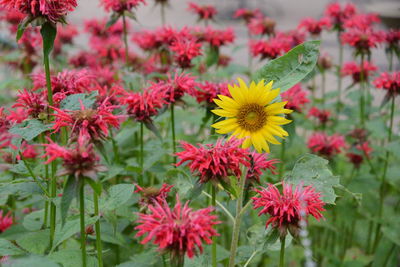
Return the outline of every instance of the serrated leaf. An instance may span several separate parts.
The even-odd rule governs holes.
[[[40,33],[41,33],[43,41],[43,49],[44,57],[48,57],[53,48],[55,39],[57,34],[57,30],[56,26],[49,22],[45,22],[41,27]]]
[[[328,161],[322,158],[315,155],[310,154],[306,154],[301,157],[296,163],[293,169],[290,174],[285,177],[285,181],[289,183],[294,185],[303,184],[304,186],[313,185],[317,192],[321,192],[322,199],[325,203],[334,204],[337,197],[333,188],[340,185],[340,180],[338,176],[334,176],[328,166]]]
[[[304,79],[309,73],[313,71],[319,56],[320,41],[309,41],[297,46],[284,55],[271,61],[255,73],[255,80],[259,80],[263,79],[268,82],[270,81],[274,81],[273,88],[281,88],[281,93],[289,89]]]
[[[49,245],[49,241],[50,233],[49,229],[45,229],[47,230],[42,230],[40,231],[27,233],[22,236],[16,240],[17,244],[22,248],[31,253],[36,254],[44,254]]]
[[[34,119],[30,120],[26,120],[20,123],[13,126],[9,131],[12,134],[18,135],[27,141],[30,141],[42,133],[47,131],[51,129],[52,126],[43,124],[41,121]]]
[[[10,241],[5,239],[0,238],[0,257],[3,256],[11,256],[22,255],[26,253],[25,251],[18,247]]]
[[[64,188],[61,200],[61,206],[60,204],[61,212],[61,219],[62,225],[64,225],[66,220],[69,208],[73,199],[77,196],[78,192],[78,182],[75,177],[71,175],[72,176],[69,176]]]
[[[25,228],[30,231],[37,231],[41,229],[43,224],[43,218],[44,210],[37,210],[39,211],[34,211],[30,213],[24,217],[23,224],[24,228]]]
[[[88,109],[93,108],[94,103],[96,102],[96,98],[98,94],[98,92],[96,91],[89,94],[82,93],[78,94],[73,94],[68,96],[64,99],[61,101],[60,106],[61,109],[72,110],[81,110],[81,101],[83,105],[83,106]]]
[[[124,204],[127,203],[132,196],[134,192],[135,186],[132,184],[119,184],[111,187],[108,192],[109,192],[109,196],[105,203],[104,209],[109,210],[114,210]]]

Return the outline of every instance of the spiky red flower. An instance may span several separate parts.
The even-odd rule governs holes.
[[[188,10],[198,15],[199,20],[210,20],[218,13],[214,6],[210,5],[202,5],[202,6],[195,4],[197,3],[189,2]]]
[[[106,18],[102,18],[100,19],[95,19],[85,20],[84,24],[85,26],[85,32],[90,33],[91,37],[95,37],[102,38],[106,39],[111,36],[122,36],[123,32],[123,22],[119,20],[111,26],[107,27],[107,23],[108,19]],[[125,24],[128,28],[129,31],[129,23]]]
[[[307,17],[302,20],[298,26],[299,29],[304,29],[312,35],[320,35],[320,33],[324,30],[329,30],[332,26],[330,20],[327,18],[321,18],[320,20],[316,20],[310,17]]]
[[[63,168],[58,174],[59,176],[68,175],[72,175],[77,178],[84,177],[88,177],[94,179],[97,177],[97,172],[101,172],[106,170],[104,166],[99,165],[100,158],[95,152],[92,144],[86,136],[82,135],[78,137],[77,143],[73,144],[68,147],[61,146],[49,139],[49,144],[45,144],[45,154],[42,156],[43,158],[48,157],[48,159],[44,164],[48,164],[57,159],[62,159],[63,163]]]
[[[148,187],[144,188],[140,187],[137,183],[135,193],[140,193],[142,197],[139,203],[142,206],[148,206],[146,205],[151,204],[154,202],[158,202],[162,203],[162,201],[166,199],[169,193],[173,187],[173,185],[171,185],[164,183],[159,189],[154,187]]]
[[[313,152],[326,157],[331,158],[342,151],[342,149],[346,146],[345,142],[344,137],[338,134],[333,134],[335,135],[330,136],[322,132],[315,132],[308,140],[308,148],[312,150]]]
[[[376,48],[378,45],[384,41],[384,32],[376,31],[371,28],[366,28],[368,29],[362,30],[357,28],[353,28],[341,34],[341,40],[342,44],[348,44],[356,49],[357,53],[363,53],[368,54],[372,48]]]
[[[330,117],[331,114],[329,110],[319,109],[316,107],[311,107],[308,113],[308,116],[311,117],[317,118],[320,124],[325,125],[328,121]]]
[[[400,73],[398,70],[397,72],[389,73],[385,72],[381,73],[379,77],[374,80],[373,83],[376,87],[382,89],[387,90],[388,94],[393,97],[397,96],[400,92]]]
[[[163,106],[167,104],[165,100],[165,96],[160,92],[151,88],[146,89],[141,93],[136,92],[134,93],[129,93],[124,96],[120,99],[121,104],[127,105],[127,113],[131,116],[137,121],[145,123],[147,122],[151,122],[153,117],[157,115],[159,111]]]
[[[387,45],[388,49],[395,50],[395,51],[399,49],[400,49],[400,30],[391,29],[385,33],[385,41]]]
[[[8,212],[4,217],[3,212],[3,210],[0,210],[0,233],[4,232],[5,231],[10,227],[13,225],[13,220],[11,214],[11,212]]]
[[[57,30],[57,35],[54,44],[54,51],[55,55],[57,55],[61,53],[63,45],[68,44],[73,44],[73,39],[78,35],[78,31],[76,27],[73,25],[68,25],[66,26],[59,26]]]
[[[19,11],[14,9],[6,10],[1,10],[0,8],[0,20],[5,21],[11,25],[13,29],[15,25],[16,27],[26,16],[26,14],[22,13]]]
[[[207,81],[206,81],[202,83],[198,83],[197,86],[198,90],[193,90],[193,95],[196,99],[198,103],[203,103],[203,102],[208,106],[212,105],[212,107],[214,102],[213,100],[219,95],[224,95],[229,96],[230,94],[228,88],[228,83],[215,83]]]
[[[28,112],[23,108],[17,108],[15,109],[9,109],[9,114],[7,118],[9,120],[13,123],[20,123],[27,119],[29,116]]]
[[[241,8],[236,10],[233,16],[235,18],[240,18],[244,20],[247,25],[249,23],[251,19],[259,17],[262,17],[263,14],[262,13],[259,9],[254,9],[254,10],[243,8]]]
[[[370,154],[372,153],[373,149],[370,147],[368,142],[367,141],[360,144],[355,145],[346,155],[355,168],[359,168],[360,166],[363,162],[365,157],[370,158]]]
[[[178,38],[171,44],[170,48],[174,53],[174,58],[176,63],[182,68],[188,68],[192,66],[191,62],[193,58],[197,57],[197,56],[201,55],[201,44],[194,39],[182,38]]]
[[[281,236],[285,236],[288,229],[296,236],[300,220],[306,220],[310,215],[319,220],[324,217],[321,213],[325,204],[321,199],[321,193],[315,191],[314,187],[310,185],[310,186],[297,185],[293,190],[293,185],[282,183],[283,189],[282,195],[274,184],[268,184],[268,188],[254,189],[260,195],[253,198],[253,209],[261,209],[258,215],[267,214],[271,216],[266,223],[266,227],[271,224],[273,228],[277,228],[280,230]]]
[[[377,14],[369,13],[371,14],[357,14],[352,16],[344,22],[344,28],[348,29],[350,28],[354,29],[354,28],[362,30],[366,30],[370,28],[371,27],[373,23],[377,23],[381,22]]]
[[[27,14],[35,18],[38,17],[44,17],[50,21],[54,23],[59,21],[63,22],[63,18],[67,13],[72,11],[76,8],[77,4],[76,0],[0,0],[0,5],[10,9],[16,9],[22,13]]]
[[[141,4],[147,5],[145,0],[101,0],[101,3],[107,12],[112,11],[118,13],[122,13],[125,11],[131,11],[133,7],[134,8],[138,7]]]
[[[357,10],[354,4],[350,3],[348,3],[343,6],[342,7],[340,3],[336,2],[337,3],[332,3],[328,5],[325,11],[325,15],[331,19],[333,24],[335,25],[335,29],[342,31],[343,29],[343,25],[346,20],[350,18],[357,13]]]
[[[204,41],[215,47],[220,47],[229,43],[233,43],[235,38],[235,36],[234,32],[232,28],[228,28],[224,30],[220,30],[211,28],[212,27],[208,27],[205,29],[204,36]]]
[[[264,40],[250,40],[249,44],[251,53],[254,57],[261,56],[261,59],[269,58],[270,59],[274,59],[279,56],[280,56],[291,49],[291,46],[288,38],[274,37],[266,41]]]
[[[260,183],[260,178],[263,173],[263,171],[268,170],[273,174],[277,174],[276,172],[276,168],[275,164],[279,163],[280,161],[276,159],[273,159],[269,160],[267,154],[264,153],[264,154],[253,152],[249,154],[250,161],[250,165],[247,171],[247,174],[246,179]]]
[[[197,147],[185,142],[181,142],[181,145],[184,150],[181,152],[175,153],[180,160],[176,165],[179,166],[187,162],[192,173],[199,177],[199,181],[202,183],[206,183],[209,181],[216,182],[227,179],[228,176],[236,175],[239,179],[241,172],[240,166],[243,165],[250,167],[249,160],[249,153],[247,149],[240,148],[241,141],[233,138],[224,142],[223,139],[218,139],[215,144],[209,144],[203,145],[199,143]]]
[[[15,104],[12,106],[13,108],[17,107],[24,108],[28,114],[29,115],[34,118],[39,118],[42,113],[45,113],[48,105],[46,100],[44,94],[40,93],[29,92],[26,88],[24,91],[20,91],[17,99]]]
[[[364,81],[368,81],[369,77],[375,72],[377,71],[377,67],[372,63],[367,61],[364,61],[362,67],[361,65],[356,63],[357,62],[349,62],[345,63],[341,70],[342,77],[343,76],[352,76],[353,81],[354,83],[358,83],[361,81],[362,77]]]
[[[297,84],[285,92],[281,94],[282,99],[283,101],[287,101],[287,103],[285,106],[286,109],[290,109],[295,111],[301,113],[303,108],[306,104],[310,102],[310,100],[306,97],[308,96],[308,92],[302,89],[301,84]]]
[[[177,195],[175,207],[171,210],[165,199],[159,202],[154,202],[148,206],[149,214],[140,213],[138,221],[139,225],[134,228],[138,231],[136,237],[146,236],[140,243],[145,244],[153,240],[153,243],[158,246],[160,251],[165,252],[170,252],[173,258],[182,258],[185,254],[192,259],[195,255],[203,252],[202,241],[208,244],[212,243],[211,237],[218,235],[213,226],[220,223],[215,215],[212,215],[214,208],[211,207],[194,211],[188,205],[187,201],[183,207]]]
[[[259,18],[254,18],[249,21],[248,26],[247,24],[250,33],[256,35],[270,35],[274,34],[275,30],[276,22],[272,19],[268,17],[257,17]]]
[[[80,110],[62,110],[58,108],[52,107],[57,113],[53,114],[56,118],[53,126],[54,132],[58,132],[63,127],[70,127],[73,134],[87,137],[94,140],[99,140],[108,136],[110,127],[119,128],[120,123],[119,116],[112,114],[113,110],[120,106],[108,104],[108,99],[106,99],[95,108],[88,108],[83,105],[82,101],[80,101]]]
[[[175,72],[174,76],[168,75],[168,79],[166,81],[162,81],[152,86],[154,90],[165,96],[165,100],[169,103],[173,103],[180,100],[187,93],[191,94],[194,89],[196,85],[195,78],[188,74]]]

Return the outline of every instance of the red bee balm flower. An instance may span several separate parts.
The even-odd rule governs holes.
[[[252,34],[257,35],[265,35],[263,34],[269,35],[274,34],[276,22],[270,18],[266,17],[265,18],[259,17],[260,18],[255,18],[251,19],[248,25],[249,32]]]
[[[365,81],[367,81],[370,75],[377,71],[377,67],[373,64],[371,62],[365,61],[364,60],[363,66],[359,65],[355,62],[348,62],[343,65],[341,72],[342,76],[352,76],[354,84],[355,83],[360,83],[362,76]]]
[[[125,11],[129,11],[133,8],[135,8],[141,4],[141,3],[146,4],[146,1],[144,0],[101,0],[101,3],[104,7],[107,12],[111,10],[114,12],[119,13],[121,13]]]
[[[254,152],[249,155],[250,159],[250,166],[248,169],[246,178],[256,182],[260,183],[260,178],[263,173],[263,171],[267,169],[271,171],[272,174],[276,174],[276,166],[273,165],[280,162],[278,161],[280,160],[274,159],[268,160],[268,158],[267,154],[262,154]]]
[[[139,225],[134,229],[138,230],[136,237],[147,235],[141,243],[145,244],[154,239],[153,243],[158,246],[160,251],[172,253],[172,258],[183,258],[185,254],[192,259],[197,253],[197,248],[200,253],[203,253],[202,240],[208,244],[212,243],[211,237],[218,235],[212,226],[221,223],[217,220],[217,216],[211,214],[215,208],[211,207],[195,211],[188,207],[188,201],[183,207],[177,195],[175,208],[171,210],[166,201],[156,202],[148,206],[149,214],[140,213],[138,221]]]
[[[302,89],[301,84],[297,84],[285,92],[281,94],[282,99],[283,101],[287,101],[287,103],[285,106],[286,109],[290,109],[295,111],[301,113],[302,109],[303,109],[304,105],[310,102],[308,98],[307,99],[308,92]]]
[[[269,214],[270,218],[266,223],[266,227],[271,224],[273,228],[278,228],[282,236],[286,235],[288,229],[295,236],[297,236],[299,227],[299,223],[302,218],[306,219],[310,214],[318,220],[323,218],[321,212],[325,210],[323,207],[325,203],[321,200],[321,194],[315,190],[312,186],[303,187],[303,185],[297,185],[293,191],[293,186],[288,184],[283,183],[283,193],[281,194],[275,185],[269,184],[267,188],[263,188],[260,190],[256,189],[255,191],[261,195],[253,198],[253,208],[256,209],[261,208],[261,210],[258,214],[259,216],[263,214]]]
[[[308,148],[310,148],[313,152],[326,157],[331,158],[337,154],[341,152],[342,148],[346,147],[345,141],[343,136],[335,134],[336,135],[329,136],[324,133],[320,132],[317,132],[312,135],[308,140]]]
[[[396,72],[390,73],[383,72],[379,77],[373,81],[373,83],[377,88],[381,88],[382,89],[387,90],[388,94],[393,97],[398,95],[399,93],[400,95],[400,72]]]
[[[329,30],[331,27],[332,26],[329,19],[327,18],[321,18],[320,20],[316,20],[312,18],[304,18],[300,23],[298,27],[300,29],[304,29],[312,35],[320,35],[320,34],[324,29]]]
[[[49,157],[45,164],[49,164],[50,163],[58,158],[63,159],[63,167],[65,168],[58,173],[59,176],[68,175],[73,175],[77,178],[84,176],[94,179],[97,177],[97,172],[101,172],[106,170],[104,166],[98,164],[100,159],[95,153],[93,148],[93,144],[91,144],[86,136],[80,136],[77,143],[70,147],[63,147],[55,143],[49,139],[50,144],[45,144],[45,153],[42,158]]]
[[[308,116],[311,117],[317,118],[320,123],[320,124],[325,125],[328,121],[331,114],[329,110],[325,110],[319,109],[316,107],[311,107],[308,113]]]
[[[196,41],[197,40],[193,40],[186,38],[177,38],[172,44],[170,47],[171,51],[175,53],[174,57],[177,64],[182,68],[187,68],[191,67],[191,60],[196,57],[200,55],[201,55],[201,44]]]
[[[34,118],[38,118],[42,113],[46,112],[47,106],[47,101],[45,101],[45,97],[44,94],[39,94],[32,92],[30,92],[26,89],[23,90],[25,91],[19,92],[18,98],[15,104],[11,107],[17,107],[24,108],[28,114]]]
[[[251,19],[258,17],[262,17],[262,12],[258,9],[250,10],[252,9],[250,9],[241,8],[236,10],[233,16],[235,18],[240,18],[244,20],[247,25],[249,23]]]
[[[186,93],[192,94],[194,89],[196,85],[195,78],[188,74],[182,73],[180,74],[176,72],[173,78],[168,74],[168,81],[162,81],[158,83],[153,85],[154,90],[165,96],[165,100],[169,103],[173,103],[180,100],[184,95]]]
[[[218,13],[214,6],[210,5],[205,5],[201,6],[196,4],[197,3],[190,2],[189,5],[188,10],[198,15],[199,19],[202,20],[210,20]]]
[[[76,8],[77,4],[76,0],[0,0],[0,5],[10,9],[16,9],[22,13],[27,14],[35,18],[38,17],[44,17],[50,21],[54,23],[59,21],[63,21],[63,17],[69,12],[74,10]]]
[[[152,187],[143,188],[136,184],[136,188],[135,193],[140,193],[142,197],[140,201],[139,200],[139,204],[143,206],[147,206],[148,204],[152,204],[154,201],[162,203],[162,201],[166,199],[173,186],[174,185],[169,185],[164,183],[160,189],[159,189]]]
[[[342,31],[343,29],[343,25],[344,21],[350,18],[354,15],[355,15],[357,11],[355,5],[350,3],[348,3],[343,7],[338,3],[333,3],[328,5],[325,11],[325,15],[331,19],[337,30]]]
[[[4,217],[3,215],[3,211],[1,209],[0,212],[0,233],[1,233],[5,231],[10,227],[12,226],[13,222],[13,220],[11,216],[11,212],[7,213]]]
[[[342,44],[348,44],[356,49],[358,53],[370,53],[370,49],[376,47],[384,41],[384,32],[378,32],[372,29],[373,28],[369,28],[362,30],[357,28],[353,28],[341,34],[341,40]]]

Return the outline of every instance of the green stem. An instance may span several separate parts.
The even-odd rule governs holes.
[[[217,267],[217,238],[218,237],[214,236],[212,238],[212,267]],[[211,197],[212,195],[211,201],[211,205],[214,207],[216,207],[216,190],[215,186],[211,184]]]
[[[394,251],[396,247],[396,244],[393,244],[391,248],[386,257],[382,266],[385,267],[386,267],[389,261],[390,257]]]
[[[46,79],[47,95],[49,106],[53,106],[53,94],[51,82],[50,66],[49,59],[49,55],[46,55],[44,52],[44,57],[45,75]]]
[[[322,88],[322,97],[321,99],[323,107],[325,107],[325,102],[326,86],[326,76],[325,71],[322,71],[321,75],[322,81],[321,80],[322,84],[321,86]]]
[[[381,180],[380,193],[380,197],[378,215],[379,220],[377,226],[375,234],[375,238],[373,248],[373,253],[376,253],[375,252],[380,240],[380,236],[381,222],[383,212],[383,208],[385,192],[385,187],[387,172],[389,162],[390,154],[388,150],[386,153],[386,157],[384,165],[383,174]],[[388,132],[388,143],[389,145],[392,140],[393,128],[394,119],[395,103],[395,97],[392,97],[390,115],[390,124]]]
[[[284,263],[285,251],[285,245],[286,235],[285,237],[281,237],[281,243],[280,256],[280,260],[279,267],[284,267]]]
[[[123,24],[123,37],[125,48],[125,58],[126,64],[128,67],[129,63],[129,52],[128,41],[127,26],[126,17],[124,13],[122,14]]]
[[[360,81],[360,96],[359,100],[360,112],[360,122],[362,126],[363,129],[365,125],[365,108],[364,85],[365,81],[364,72],[364,54],[361,54],[361,62]]]
[[[280,154],[280,160],[281,160],[279,172],[279,180],[281,180],[282,179],[285,165],[284,162],[285,164],[284,155],[285,157],[286,144],[286,140],[282,140],[282,142]]]
[[[113,149],[114,157],[114,163],[117,163],[117,165],[120,161],[118,146],[117,142],[115,141],[114,137],[111,126],[109,129],[109,131],[110,135]],[[106,162],[108,160],[107,158]]]
[[[94,215],[99,218],[98,219],[95,224],[96,240],[96,247],[97,251],[98,265],[99,267],[103,267],[102,252],[101,230],[100,225],[99,205],[98,196],[96,192],[94,190],[93,194],[94,208]]]
[[[390,73],[393,69],[393,63],[394,55],[393,51],[390,51],[389,54],[389,71]]]
[[[46,189],[38,179],[36,175],[35,175],[33,171],[25,159],[24,159],[22,154],[20,150],[19,153],[20,157],[27,169],[29,173],[33,179],[42,190],[48,198],[50,196],[47,190]]]
[[[173,163],[176,164],[176,155],[175,157],[176,151],[176,143],[175,126],[175,116],[174,107],[174,103],[172,103],[171,106],[171,121],[172,137],[173,155]]]
[[[247,170],[246,168],[242,166],[242,175],[240,179],[239,190],[239,195],[237,201],[236,210],[236,214],[233,231],[232,234],[232,238],[231,245],[229,263],[229,267],[234,267],[235,265],[235,260],[238,244],[240,233],[240,228],[241,222],[243,215],[241,212],[243,205],[243,199],[245,184],[246,184]]]
[[[82,267],[86,267],[86,242],[85,213],[84,191],[84,186],[85,184],[84,179],[81,179],[80,191],[79,195],[80,213],[80,225],[81,243],[81,247],[82,263]],[[96,233],[97,235],[97,230]]]
[[[52,161],[54,162],[51,162],[51,178],[50,195],[52,200],[53,200],[50,204],[50,248],[51,246],[52,248],[55,235],[56,221],[56,206],[54,202],[55,199],[57,194],[57,185],[56,174],[56,170],[57,164],[56,166],[56,161]]]
[[[337,111],[337,115],[338,117],[341,109],[341,103],[342,85],[342,81],[341,70],[343,62],[343,46],[340,39],[340,31],[338,31],[337,40],[338,38],[339,48],[339,61],[337,74],[338,78],[338,92],[337,107],[336,105]]]
[[[140,153],[139,157],[140,173],[139,177],[138,182],[140,186],[143,186],[143,180],[144,170],[143,172],[144,164],[144,124],[142,123],[140,123]]]
[[[47,188],[46,192],[48,192],[50,191],[49,172],[49,166],[46,164],[44,164],[45,174],[44,172],[45,179],[46,185],[47,183]],[[45,201],[44,214],[44,226],[47,227],[48,223],[49,205],[50,204],[48,200]],[[44,134],[40,134],[39,137],[39,141],[41,144],[45,144],[46,143],[45,141]],[[44,159],[47,160],[47,159],[48,158]]]

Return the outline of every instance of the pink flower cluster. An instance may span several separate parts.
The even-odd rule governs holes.
[[[346,144],[343,136],[336,134],[330,136],[322,132],[317,132],[310,136],[308,140],[308,148],[312,150],[312,152],[316,153],[329,159],[340,153],[346,146]]]

